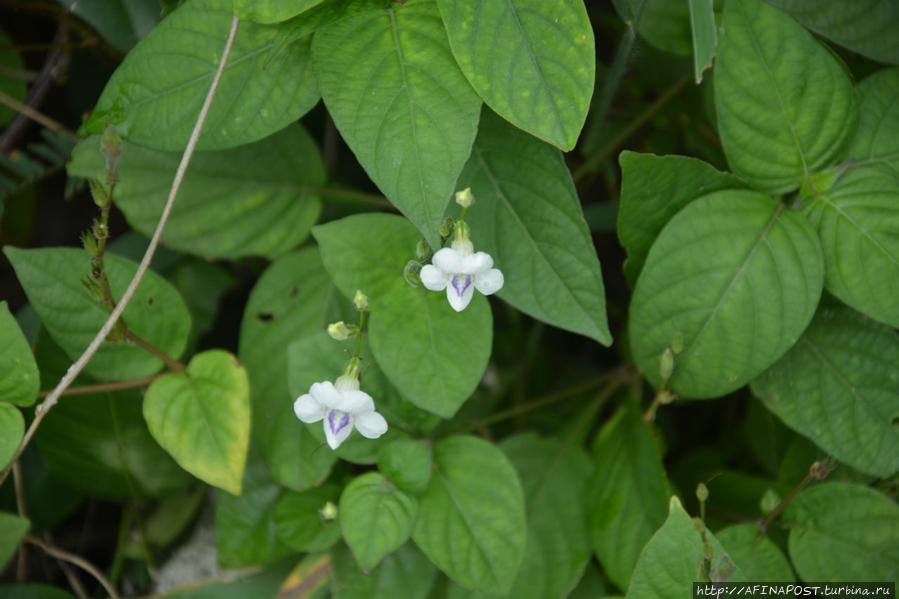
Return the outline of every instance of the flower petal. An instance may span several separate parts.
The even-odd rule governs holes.
[[[490,295],[500,290],[504,284],[504,276],[500,270],[492,268],[480,274],[474,275],[474,285],[483,295]]]
[[[382,415],[374,411],[369,411],[363,413],[357,414],[354,419],[355,426],[363,436],[372,439],[376,439],[388,431],[388,424]]]
[[[342,393],[342,404],[338,409],[352,414],[356,414],[360,412],[374,411],[374,403],[372,398],[365,392],[357,390],[349,390]]]
[[[424,286],[428,289],[434,291],[439,291],[445,288],[451,276],[449,275],[438,268],[430,264],[423,266],[420,272],[420,278]]]
[[[493,259],[489,254],[480,251],[465,257],[463,261],[462,268],[459,272],[466,274],[477,274],[482,273],[492,268],[493,264]]]
[[[324,381],[311,384],[309,394],[322,405],[329,409],[338,408],[341,401],[341,395],[330,381]]]
[[[317,401],[309,394],[304,394],[295,400],[294,407],[295,414],[302,422],[313,423],[323,419],[328,410]]]
[[[337,410],[330,410],[324,420],[324,429],[328,445],[333,449],[337,449],[341,443],[347,439],[353,430],[353,419],[350,414]]]
[[[461,268],[463,263],[463,257],[461,253],[451,248],[442,248],[435,253],[432,259],[432,264],[439,269],[450,275],[461,272]]]
[[[455,311],[460,312],[466,308],[470,302],[472,298],[474,290],[474,286],[471,275],[456,275],[447,287],[447,297],[451,306]]]

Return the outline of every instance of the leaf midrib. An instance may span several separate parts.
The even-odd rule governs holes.
[[[856,229],[875,247],[883,254],[885,255],[894,266],[899,266],[899,261],[870,234],[869,231],[843,211],[837,203],[831,200],[825,195],[816,196],[816,199],[835,211],[841,217]]]

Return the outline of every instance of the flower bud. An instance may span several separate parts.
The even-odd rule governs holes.
[[[470,207],[474,202],[474,197],[469,187],[461,191],[455,193],[455,200],[457,204],[464,208]]]
[[[423,260],[429,256],[430,252],[430,248],[425,240],[422,239],[417,243],[415,251],[417,260]]]
[[[118,160],[122,152],[122,141],[116,132],[115,127],[108,124],[101,138],[101,151],[106,159],[106,164],[107,182],[111,184],[118,181],[117,168]]]
[[[709,492],[707,486],[703,483],[699,483],[696,489],[696,496],[699,501],[704,502],[708,500]]]
[[[361,290],[357,290],[353,299],[353,303],[355,307],[359,312],[363,312],[368,310],[369,306],[369,299]]]
[[[337,519],[338,515],[338,509],[336,505],[331,501],[327,501],[322,508],[318,512],[322,520],[327,522]]]
[[[674,366],[674,355],[671,348],[666,348],[661,356],[660,361],[659,375],[662,381],[665,381],[669,380],[673,372]]]
[[[422,264],[414,260],[409,260],[404,269],[403,274],[404,278],[408,284],[414,288],[420,287],[422,283],[421,282],[420,273],[422,268]]]
[[[85,231],[81,233],[81,238],[85,251],[92,257],[96,257],[99,253],[99,249],[96,240],[92,234]]]
[[[448,238],[453,231],[454,227],[454,219],[451,217],[446,217],[442,223],[439,230],[440,236],[444,239]]]
[[[781,498],[777,492],[770,488],[764,492],[764,493],[760,501],[760,508],[763,514],[767,515],[773,511],[781,502]]]
[[[103,208],[107,207],[109,204],[109,197],[104,187],[97,181],[90,179],[88,182],[92,197],[94,202],[98,207]]]
[[[675,332],[672,342],[671,347],[674,354],[676,355],[683,351],[684,346],[683,345],[684,343],[683,336],[680,330]]]
[[[340,341],[348,339],[352,335],[352,331],[342,320],[334,323],[328,324],[327,331],[331,338]]]

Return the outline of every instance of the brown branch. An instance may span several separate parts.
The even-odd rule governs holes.
[[[162,373],[134,379],[122,381],[108,382],[67,388],[61,395],[86,395],[142,387],[148,385],[166,373]],[[52,389],[47,389],[39,392],[39,398],[45,397],[51,393]]]
[[[23,103],[0,90],[0,104],[4,104],[12,109],[60,135],[70,133],[65,126],[28,105]]]
[[[29,535],[25,535],[24,541],[40,548],[49,555],[65,561],[77,566],[89,573],[101,584],[112,599],[119,599],[118,595],[110,583],[100,571],[90,563],[79,556],[50,545],[39,538]]]
[[[813,480],[822,480],[829,474],[833,467],[835,462],[833,458],[828,458],[823,461],[816,461],[810,466],[809,471],[805,478],[792,489],[787,496],[783,498],[777,506],[770,512],[766,516],[760,525],[759,536],[764,535],[770,525],[774,520],[796,496],[801,491]]]
[[[185,365],[181,362],[173,358],[141,337],[136,334],[132,330],[128,329],[126,335],[126,341],[130,342],[140,347],[161,360],[165,363],[168,369],[174,372],[180,372],[185,370]]]

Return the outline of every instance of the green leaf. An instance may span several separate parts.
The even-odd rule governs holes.
[[[243,20],[248,20],[260,23],[276,23],[288,20],[320,4],[323,0],[233,0],[234,13]]]
[[[15,77],[11,77],[7,71],[0,75],[0,91],[21,102],[25,101],[27,89],[26,82]],[[0,68],[9,69],[10,72],[23,71],[24,67],[19,53],[12,49],[0,50]],[[0,105],[0,125],[5,125],[18,115],[16,111],[5,105]],[[13,45],[12,40],[0,29],[0,45],[8,47]],[[0,216],[2,213],[2,203],[0,203]]]
[[[524,558],[511,589],[506,596],[512,599],[565,599],[576,585],[590,559],[591,552],[587,512],[586,485],[592,473],[592,464],[582,449],[556,439],[542,439],[533,433],[526,433],[504,440],[500,447],[515,467],[520,477],[526,498],[527,514],[527,537]]]
[[[605,345],[611,344],[605,309],[605,295],[599,261],[568,169],[560,151],[514,128],[486,108],[482,115],[479,132],[469,160],[459,179],[458,188],[471,187],[477,203],[466,214],[477,249],[488,252],[505,275],[505,285],[498,295],[517,308],[547,323],[588,336]]]
[[[273,562],[291,553],[291,548],[279,539],[274,518],[275,508],[285,490],[273,480],[261,458],[255,450],[251,449],[244,472],[242,495],[238,496],[218,492],[215,513],[216,545],[219,565],[223,568],[236,568]]]
[[[807,581],[827,580],[886,581],[895,580],[899,561],[899,505],[879,492],[862,485],[847,483],[822,483],[803,490],[787,505],[782,518],[791,529],[789,539],[789,553],[800,579]]]
[[[15,554],[22,539],[25,535],[30,527],[29,520],[10,513],[0,512],[0,570],[4,569],[11,557]]]
[[[506,3],[487,0],[439,0],[438,5],[457,64],[475,90],[492,109],[515,126],[564,150],[573,150],[585,121],[594,87],[595,55],[593,32],[585,6],[581,0],[565,0],[553,3],[530,0],[510,0]]]
[[[631,13],[630,18],[624,17],[628,21],[633,20],[640,35],[652,46],[662,51],[685,56],[693,52],[691,23],[688,3],[680,0],[625,0]]]
[[[326,550],[339,540],[341,533],[339,523],[335,518],[326,519],[321,512],[328,502],[336,506],[340,495],[340,488],[329,483],[300,493],[290,492],[283,494],[275,507],[273,516],[278,538],[295,550],[312,553]]]
[[[338,295],[322,265],[318,250],[313,247],[288,254],[274,262],[261,276],[251,292],[244,313],[240,329],[239,358],[247,370],[251,392],[253,439],[269,467],[275,480],[292,490],[301,491],[321,483],[327,476],[336,458],[331,451],[316,451],[319,445],[293,413],[292,406],[295,398],[288,388],[287,346],[296,338],[323,330],[328,323],[339,319],[340,311],[336,300]]]
[[[29,584],[0,584],[0,595],[13,599],[75,599],[75,596],[57,588],[42,584],[27,583]]]
[[[714,0],[689,0],[690,18],[693,47],[695,80],[697,84],[701,83],[704,70],[711,68],[717,47],[717,35],[715,23]]]
[[[15,319],[9,311],[7,302],[0,300],[0,402],[7,402],[22,406],[30,406],[35,402],[40,388],[40,380],[37,366],[29,344]]]
[[[314,142],[300,125],[290,125],[278,133],[252,144],[218,152],[199,152],[195,154],[161,239],[170,247],[206,257],[235,258],[250,255],[277,257],[301,243],[320,214],[321,204],[316,192],[325,182],[324,166]],[[120,181],[116,186],[113,199],[132,227],[149,237],[155,230],[181,157],[180,153],[151,150],[125,142],[118,166]],[[105,181],[105,159],[100,150],[100,136],[93,136],[81,142],[76,148],[68,168],[68,174]]]
[[[716,537],[735,563],[739,565],[747,581],[767,581],[790,582],[794,581],[795,577],[788,561],[779,547],[767,536],[759,536],[759,526],[747,523],[729,526],[716,532]]]
[[[831,188],[811,196],[805,200],[803,212],[817,232],[824,250],[825,270],[825,287],[845,303],[875,319],[899,328],[899,304],[896,291],[899,280],[899,236],[895,235],[899,227],[899,181],[897,175],[878,165],[868,165],[846,172]]]
[[[593,548],[609,579],[621,589],[627,589],[632,572],[642,549],[654,533],[665,521],[670,494],[658,444],[649,425],[643,422],[636,401],[626,401],[598,433],[591,452],[595,463],[595,470],[591,482],[589,530],[592,536]]]
[[[821,291],[824,274],[820,246],[806,219],[759,192],[730,190],[712,193],[689,204],[672,219],[653,244],[636,287],[630,309],[630,338],[634,357],[642,372],[656,386],[659,382],[659,359],[680,333],[684,349],[676,357],[669,388],[684,398],[708,398],[721,396],[746,384],[782,356],[796,341],[813,316]]]
[[[337,287],[349,299],[359,288],[371,298],[369,340],[374,357],[383,372],[404,398],[421,408],[446,418],[451,417],[469,397],[483,376],[491,350],[493,325],[491,313],[484,297],[477,295],[463,312],[457,313],[449,306],[444,293],[411,288],[404,280],[403,270],[408,260],[414,257],[414,248],[420,237],[406,220],[396,215],[366,214],[351,216],[313,229],[313,234],[321,248],[323,260]]]
[[[641,599],[649,597],[656,599],[680,599],[692,595],[693,581],[702,580],[701,573],[709,574],[708,570],[726,564],[729,558],[724,548],[710,531],[704,532],[711,552],[710,568],[706,568],[704,542],[694,522],[683,508],[677,497],[671,496],[668,518],[660,529],[654,534],[641,553],[633,572],[627,594],[627,599]],[[730,582],[742,581],[743,577],[739,569],[729,578]]]
[[[521,485],[514,469],[502,452],[490,443],[471,436],[453,436],[438,441],[434,447],[434,471],[428,491],[421,497],[419,516],[413,535],[414,540],[430,559],[454,581],[465,588],[491,593],[506,593],[510,590],[524,555],[526,536],[525,500]]]
[[[415,496],[420,496],[426,491],[430,481],[432,473],[433,451],[431,442],[427,440],[405,440],[401,439],[382,446],[378,455],[378,469],[403,491]]]
[[[102,37],[123,52],[127,52],[160,21],[161,10],[159,0],[56,0],[62,5],[95,28]]]
[[[629,282],[633,287],[644,264],[650,248],[661,230],[674,215],[696,198],[714,191],[746,188],[745,183],[730,174],[719,171],[707,163],[693,158],[681,156],[660,156],[625,151],[620,154],[619,160],[622,172],[622,184],[618,217],[618,237],[628,254],[623,270]]]
[[[25,421],[20,411],[14,406],[7,403],[0,402],[0,469],[5,468],[9,463],[22,441],[25,430]]]
[[[335,599],[426,599],[436,578],[437,571],[428,559],[410,542],[401,547],[394,553],[385,557],[374,571],[367,574],[360,571],[350,551],[342,544],[331,550],[334,581],[332,592]]]
[[[370,472],[354,478],[344,489],[340,497],[339,512],[340,528],[361,569],[366,573],[376,566],[384,556],[393,552],[406,542],[411,534],[418,510],[418,501],[396,488],[394,484],[380,473]]]
[[[49,472],[58,480],[89,495],[109,500],[138,500],[150,497],[160,497],[183,489],[192,479],[160,448],[147,429],[141,410],[141,392],[135,389],[84,395],[60,401],[46,416],[35,436],[36,444]],[[71,363],[64,353],[45,332],[41,331],[35,347],[36,356],[42,373],[54,382],[62,377]],[[75,386],[93,383],[90,379],[79,377],[75,382]]]
[[[89,294],[81,281],[90,276],[90,256],[83,251],[72,248],[48,248],[24,250],[6,246],[3,251],[12,264],[29,300],[36,310],[49,333],[73,361],[78,358],[108,318],[110,312]],[[129,329],[171,357],[178,358],[184,350],[190,327],[189,312],[176,290],[155,272],[149,269],[122,316]],[[107,341],[103,343],[84,371],[103,380],[126,380],[154,374],[162,368],[163,362],[136,345],[128,343],[112,343]],[[104,262],[113,297],[119,299],[136,272],[137,264],[107,253]]]
[[[849,146],[848,155],[859,162],[884,163],[888,165],[895,171],[899,171],[899,103],[896,99],[899,95],[899,68],[881,70],[868,77],[856,86],[859,99],[859,120],[855,135]]]
[[[857,110],[854,91],[844,65],[791,18],[758,0],[729,0],[725,6],[714,81],[719,133],[729,164],[734,172],[760,189],[775,193],[785,193],[796,188],[814,172],[831,163],[854,130]]]
[[[232,18],[232,0],[193,0],[179,7],[145,37],[128,55],[109,80],[83,130],[87,133],[102,133],[107,124],[115,125],[119,134],[128,141],[159,150],[180,151],[185,147],[222,55]],[[308,40],[291,45],[288,51],[263,66],[279,28],[242,21],[239,27],[231,54],[198,144],[198,149],[222,149],[252,142],[274,133],[302,116],[318,101],[318,88],[311,71]]]
[[[410,219],[434,248],[438,246],[440,225],[457,178],[469,154],[475,137],[481,103],[455,64],[435,2],[427,0],[410,0],[401,6],[394,5],[384,10],[358,14],[333,24],[315,34],[312,47],[314,64],[324,101],[337,127],[367,173],[391,202]]]
[[[788,13],[809,29],[853,51],[878,61],[899,64],[899,39],[894,35],[899,25],[899,6],[892,0],[856,0],[849,2],[842,0],[766,0]]]
[[[899,469],[899,429],[894,422],[899,413],[899,335],[892,329],[874,322],[835,302],[823,303],[812,323],[792,350],[752,383],[752,390],[764,401],[766,406],[789,426],[810,439],[841,461],[863,472],[887,478]]]
[[[206,482],[224,489],[235,495],[240,495],[250,435],[250,418],[249,385],[246,371],[232,354],[223,350],[210,350],[193,356],[185,372],[164,375],[151,384],[144,398],[143,411],[150,432],[160,445],[185,469]]]
[[[160,596],[166,599],[239,599],[275,597],[282,589],[287,580],[293,580],[292,566],[296,563],[296,558],[286,558],[263,568],[249,568],[245,571],[222,576],[212,582],[201,582],[188,585],[181,589],[166,592]],[[321,595],[297,595],[295,599],[322,599]],[[299,570],[306,565],[305,558],[295,570]],[[323,584],[328,581],[328,575],[321,576]]]

